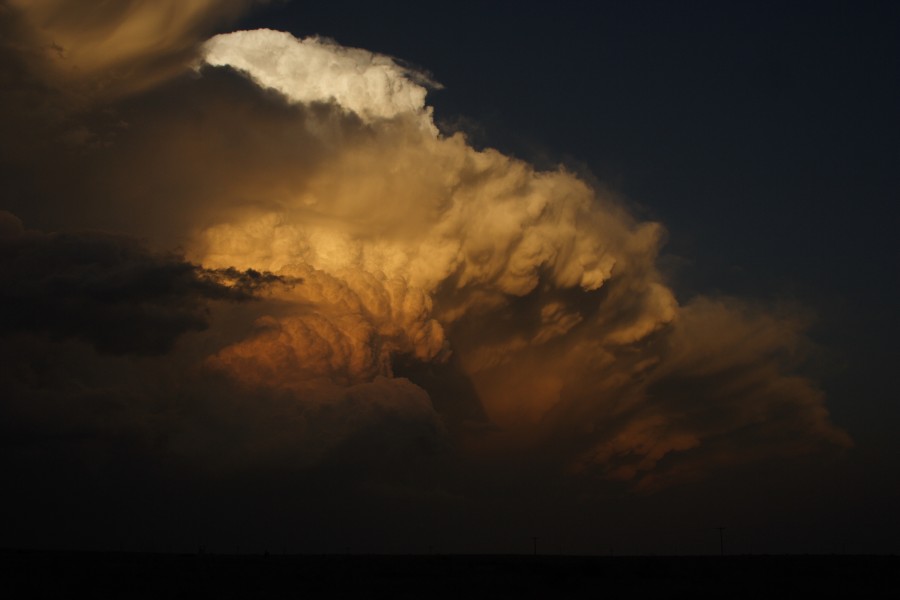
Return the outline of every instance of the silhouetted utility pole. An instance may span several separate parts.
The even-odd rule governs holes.
[[[720,544],[720,555],[724,557],[724,527],[721,526],[716,528],[719,532]]]
[[[537,554],[537,536],[533,537],[533,553],[536,557]]]

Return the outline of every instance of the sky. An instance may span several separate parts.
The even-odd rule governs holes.
[[[6,1],[0,2],[0,307],[0,461],[10,482],[0,543],[6,547],[180,551],[346,553],[529,553],[535,536],[542,552],[570,554],[718,554],[720,526],[728,553],[897,553],[900,449],[892,359],[897,336],[897,266],[900,15],[892,3],[596,3],[391,3],[224,0]]]

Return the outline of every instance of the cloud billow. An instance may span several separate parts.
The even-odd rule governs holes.
[[[279,60],[285,47],[301,56],[316,42],[295,40],[279,32],[259,31],[220,35],[204,48],[212,64],[231,64],[262,85],[276,88],[293,104],[330,103],[369,122],[363,136],[335,136],[332,130],[312,129],[313,140],[332,153],[277,210],[248,211],[241,219],[208,226],[192,247],[198,262],[214,265],[262,266],[279,273],[337,278],[367,307],[372,288],[357,288],[359,278],[396,282],[427,299],[426,308],[404,321],[388,297],[387,325],[417,328],[430,323],[431,337],[405,336],[412,346],[391,345],[379,374],[390,373],[390,355],[414,353],[423,361],[443,361],[447,351],[454,353],[491,421],[500,427],[497,437],[515,445],[564,438],[573,455],[559,458],[566,468],[651,489],[731,463],[849,443],[848,436],[828,423],[822,396],[811,381],[789,374],[802,337],[800,320],[758,312],[741,300],[696,298],[681,307],[654,264],[663,238],[659,224],[637,222],[616,199],[598,192],[564,169],[544,173],[490,149],[477,152],[459,135],[447,137],[419,124],[431,114],[419,104],[397,104],[390,94],[370,95],[361,76],[356,89],[345,82],[366,68],[347,59],[358,55],[332,46],[315,46],[315,52],[335,52],[329,68],[342,70],[301,93],[287,85],[294,67],[306,71],[307,65]],[[326,298],[303,297],[303,305],[314,305],[319,316],[343,310],[332,293]],[[395,108],[373,114],[358,107],[364,101]],[[762,446],[737,440],[749,431],[768,442]],[[399,68],[387,73],[405,86],[414,85]],[[389,328],[381,324],[376,338],[383,341]],[[347,88],[360,90],[351,100],[343,93]],[[296,337],[296,348],[313,347]],[[271,356],[258,344],[256,356]],[[434,340],[425,350],[416,341]],[[362,331],[355,323],[344,332]]]
[[[95,233],[46,234],[22,230],[10,216],[0,220],[5,343],[18,331],[88,342],[101,352],[151,355],[178,363],[189,383],[173,382],[193,417],[156,419],[153,426],[169,433],[165,451],[215,463],[225,454],[248,463],[326,464],[336,456],[359,458],[390,439],[405,440],[394,455],[402,463],[415,448],[439,448],[470,460],[551,461],[559,474],[647,491],[703,477],[724,466],[848,446],[849,437],[829,421],[823,397],[813,381],[795,374],[805,341],[802,320],[735,299],[701,297],[679,302],[656,266],[665,231],[660,224],[640,222],[620,200],[562,168],[544,171],[492,149],[476,150],[462,134],[444,135],[435,127],[425,101],[429,79],[375,53],[268,30],[218,35],[205,44],[191,36],[192,72],[183,61],[181,75],[135,87],[89,125],[104,144],[73,149],[49,140],[55,162],[33,155],[32,169],[48,168],[64,182],[17,179],[17,193],[37,197],[61,215],[69,202],[85,208],[76,218],[117,223],[134,236],[160,238],[184,248],[184,257],[151,252],[129,237]],[[207,310],[211,302],[247,299],[265,291],[265,301],[241,303],[239,318],[219,319]],[[189,331],[202,340],[180,355],[174,342]],[[214,388],[225,400],[212,406],[202,400]],[[20,381],[21,398],[35,390]],[[111,66],[98,63],[92,77]]]

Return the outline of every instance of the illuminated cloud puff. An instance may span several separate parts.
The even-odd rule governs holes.
[[[614,199],[603,196],[567,171],[542,172],[492,150],[475,151],[461,135],[446,137],[419,123],[430,117],[419,78],[387,58],[313,39],[299,40],[280,32],[262,30],[217,36],[203,47],[208,64],[232,66],[262,86],[280,91],[293,104],[331,103],[365,121],[365,135],[344,140],[329,129],[310,129],[333,154],[272,210],[261,210],[205,229],[192,246],[196,259],[208,266],[264,269],[317,282],[292,292],[303,314],[283,317],[279,325],[267,321],[262,333],[221,353],[272,357],[269,343],[294,347],[297,363],[282,371],[294,374],[326,357],[341,364],[343,376],[391,375],[391,357],[408,353],[423,361],[443,361],[448,351],[457,353],[465,376],[470,378],[490,420],[518,444],[564,436],[577,453],[569,466],[652,487],[669,476],[687,475],[717,462],[741,461],[772,453],[804,451],[824,442],[845,445],[849,438],[828,423],[821,394],[810,381],[786,374],[786,355],[798,351],[800,337],[796,320],[753,311],[734,300],[696,299],[681,308],[654,265],[663,232],[658,224],[637,222]],[[722,442],[744,434],[767,440],[763,447],[745,442]],[[312,341],[306,332],[326,330]],[[320,342],[326,349],[307,355]],[[272,370],[268,382],[280,379]]]

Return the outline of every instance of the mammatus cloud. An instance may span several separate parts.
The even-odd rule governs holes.
[[[109,446],[101,461],[112,461],[118,451],[150,453],[154,460],[188,461],[206,470],[229,471],[288,463],[293,468],[311,466],[349,445],[364,453],[388,454],[410,450],[436,452],[445,431],[424,390],[406,380],[390,377],[385,353],[373,355],[365,340],[348,340],[324,318],[296,316],[277,321],[272,317],[256,317],[260,304],[277,311],[280,296],[305,285],[302,279],[249,270],[202,268],[178,256],[150,251],[132,237],[91,232],[49,233],[25,229],[19,218],[0,210],[0,353],[5,368],[0,383],[5,394],[0,413],[12,439],[27,448],[57,437],[72,439],[71,452],[100,441]],[[251,333],[230,332],[228,321]],[[124,362],[123,357],[137,357],[146,362]],[[227,345],[236,334],[246,339]]]
[[[655,266],[664,231],[659,224],[638,222],[620,202],[563,169],[545,172],[493,150],[475,151],[462,135],[441,135],[431,121],[422,78],[385,56],[268,30],[217,36],[204,45],[205,67],[111,106],[123,123],[104,147],[53,147],[50,170],[62,176],[38,182],[18,174],[16,194],[38,196],[53,215],[73,202],[84,208],[75,218],[92,218],[184,249],[186,260],[162,259],[162,272],[176,271],[191,293],[176,297],[175,307],[191,317],[198,306],[185,302],[200,290],[217,290],[222,274],[266,273],[303,284],[268,286],[264,300],[212,311],[204,332],[186,333],[171,353],[152,360],[174,365],[164,392],[129,404],[130,410],[151,412],[161,396],[181,399],[151,420],[155,438],[166,432],[165,452],[204,459],[224,447],[234,462],[283,461],[307,465],[329,460],[341,447],[371,449],[397,439],[406,457],[411,448],[452,449],[473,461],[486,454],[553,463],[558,471],[647,490],[703,476],[720,466],[849,445],[847,436],[829,422],[822,395],[811,380],[792,374],[803,355],[802,325],[796,318],[754,308],[738,299],[696,298],[680,305]],[[58,369],[84,389],[103,387],[103,369],[74,369],[61,348]],[[22,398],[64,392],[25,378],[8,385]],[[88,279],[96,268],[76,261],[75,280]],[[50,236],[39,234],[42,243],[100,238]],[[479,410],[455,410],[463,402],[477,404]],[[126,384],[108,394],[134,394]]]

